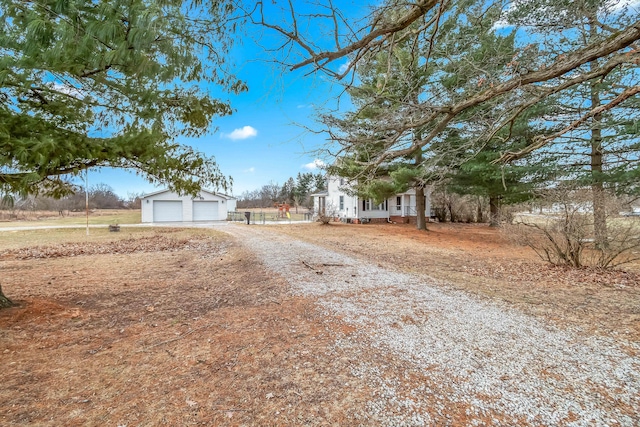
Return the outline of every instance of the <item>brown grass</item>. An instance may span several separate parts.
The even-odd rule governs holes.
[[[0,228],[7,227],[16,227],[37,226],[46,225],[50,226],[77,225],[84,225],[87,220],[86,211],[63,211],[63,215],[56,211],[26,211],[18,210],[14,211],[6,210],[0,210]],[[91,209],[89,212],[89,224],[136,224],[141,222],[141,216],[140,209]]]
[[[1,266],[3,288],[20,306],[0,312],[0,353],[6,369],[0,390],[0,425],[312,425],[343,425],[354,416],[349,411],[363,406],[366,387],[349,374],[348,364],[357,356],[334,353],[327,357],[333,338],[344,333],[337,325],[335,334],[328,330],[309,300],[285,297],[283,281],[266,273],[252,257],[219,233],[191,230],[147,232],[148,241],[191,239],[188,246],[168,243],[164,248],[153,243],[154,251],[136,251],[126,254],[88,254],[21,260],[18,252],[5,253]],[[65,245],[48,245],[65,253]]]
[[[360,418],[373,393],[368,383],[350,371],[363,357],[384,361],[403,381],[426,384],[426,375],[404,371],[403,365],[381,350],[369,349],[365,356],[347,348],[335,349],[335,340],[359,332],[317,312],[313,300],[288,296],[283,279],[266,271],[252,255],[224,234],[202,229],[161,229],[92,232],[88,238],[79,230],[25,232],[0,234],[0,278],[5,292],[21,306],[0,311],[0,352],[5,369],[0,390],[0,425],[82,426],[87,425],[337,425],[376,424],[376,420]],[[529,250],[509,244],[497,231],[484,226],[431,224],[431,232],[419,232],[406,225],[308,225],[274,226],[275,230],[399,270],[431,275],[441,283],[507,304],[565,326],[577,326],[592,332],[638,341],[640,337],[640,293],[637,270],[604,273],[592,270],[573,270],[548,268]],[[440,424],[465,425],[465,407],[449,402],[447,417]],[[446,399],[446,390],[442,390],[427,399]]]

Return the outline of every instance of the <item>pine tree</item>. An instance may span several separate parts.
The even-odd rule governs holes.
[[[141,0],[113,0],[96,2],[45,0],[24,1],[0,0],[0,196],[16,193],[37,193],[59,197],[73,192],[73,185],[66,177],[80,174],[89,167],[104,166],[133,169],[151,181],[164,183],[176,191],[196,194],[202,186],[226,189],[231,181],[220,172],[214,159],[173,142],[178,135],[197,136],[207,132],[214,117],[232,113],[228,103],[213,98],[199,88],[204,85],[237,92],[245,89],[244,84],[225,72],[224,53],[228,50],[232,26],[225,25],[231,3],[224,0],[207,3],[207,8],[200,2]],[[0,306],[12,305],[0,290]]]
[[[357,72],[359,85],[348,91],[357,110],[339,118],[333,117],[325,118],[325,122],[332,130],[333,139],[339,143],[342,155],[333,167],[333,172],[348,177],[357,182],[358,193],[364,197],[370,197],[379,202],[394,194],[414,188],[416,192],[417,229],[426,229],[424,198],[424,188],[430,182],[441,179],[478,152],[485,142],[484,138],[505,109],[496,102],[468,109],[458,115],[448,127],[440,128],[437,123],[429,123],[422,126],[412,126],[431,114],[439,114],[437,105],[460,102],[498,83],[500,73],[515,55],[514,32],[501,35],[489,30],[499,17],[500,10],[496,8],[485,10],[484,6],[473,1],[459,1],[443,14],[441,29],[430,42],[412,36],[413,27],[409,27],[392,50],[361,59]],[[403,155],[381,162],[374,159],[384,159],[391,147],[402,147]],[[429,135],[437,135],[429,145],[420,143]],[[465,144],[454,144],[454,139]]]
[[[543,149],[546,153],[560,157],[565,180],[573,180],[577,186],[590,187],[592,198],[594,234],[596,245],[605,249],[608,244],[608,233],[606,200],[608,193],[631,194],[636,192],[640,168],[639,100],[637,96],[623,97],[635,87],[639,93],[639,68],[630,51],[626,56],[628,60],[614,62],[612,58],[593,59],[575,72],[587,75],[608,66],[608,72],[593,78],[587,78],[573,86],[561,95],[554,98],[557,105],[556,115],[546,117],[547,124],[561,130]],[[626,10],[611,9],[612,3],[599,0],[583,0],[569,3],[547,0],[524,4],[507,15],[509,22],[526,26],[540,45],[537,61],[547,61],[551,58],[568,54],[585,41],[592,44],[603,42],[619,33],[626,26],[633,22],[634,16]]]
[[[66,176],[78,175],[89,166],[104,166],[134,169],[153,182],[161,182],[178,191],[196,193],[202,185],[225,189],[230,182],[219,170],[213,158],[207,158],[189,147],[176,144],[174,140],[178,135],[197,136],[207,132],[214,116],[231,114],[231,107],[225,102],[213,98],[199,88],[202,84],[215,85],[224,90],[239,91],[246,87],[224,71],[224,54],[229,48],[229,28],[225,28],[225,14],[230,7],[224,0],[213,2],[205,11],[199,2],[140,0],[115,0],[100,2],[74,2],[43,0],[28,2],[0,0],[0,186],[1,192],[43,193],[59,197],[73,190]]]

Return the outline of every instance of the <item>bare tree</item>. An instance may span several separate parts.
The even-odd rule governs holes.
[[[461,125],[476,123],[468,114],[483,108],[501,112],[491,123],[484,123],[477,137],[479,142],[492,138],[501,129],[508,129],[518,117],[526,114],[547,98],[561,95],[577,85],[603,77],[620,67],[629,66],[636,67],[640,57],[636,44],[640,38],[640,20],[634,20],[619,26],[615,16],[597,25],[609,30],[574,44],[571,51],[555,56],[540,53],[538,46],[522,42],[510,61],[491,71],[478,66],[473,74],[467,74],[446,93],[425,92],[411,114],[378,123],[377,132],[384,149],[363,163],[373,169],[383,164],[409,155],[429,145],[440,144],[444,133]],[[436,66],[443,70],[460,62],[460,52],[451,51],[451,55],[441,54],[435,62],[432,56],[436,50],[447,48],[443,41],[447,35],[463,40],[466,34],[451,26],[450,17],[457,14],[463,16],[466,8],[481,9],[494,16],[492,23],[486,24],[483,18],[474,24],[483,26],[486,32],[495,31],[507,18],[503,2],[475,2],[448,0],[419,0],[412,2],[389,0],[376,7],[364,18],[354,22],[332,0],[307,2],[303,8],[312,12],[299,13],[300,2],[276,1],[267,3],[257,1],[254,8],[245,10],[250,20],[280,37],[276,60],[293,70],[305,68],[326,73],[338,80],[343,80],[367,58],[382,52],[390,52],[402,42],[411,41],[418,56],[417,61],[425,67]],[[505,152],[500,160],[507,161],[519,158],[555,140],[596,115],[615,108],[640,92],[638,81],[629,81],[626,88],[606,104],[586,106],[578,118],[551,133],[541,135],[521,150]],[[581,2],[558,1],[566,9],[583,7]],[[520,2],[529,5],[533,13],[542,13],[544,7],[534,8],[536,2]],[[566,28],[548,28],[559,37]],[[411,138],[416,129],[425,129],[419,138]],[[425,83],[425,88],[432,88],[436,80]],[[606,9],[606,2],[601,1],[601,9]],[[318,31],[324,31],[323,37],[318,37]],[[347,62],[336,64],[339,58]],[[468,58],[472,65],[476,58]],[[460,94],[454,89],[464,88]],[[354,80],[345,82],[349,86]]]
[[[92,187],[89,192],[89,200],[92,207],[100,209],[115,209],[124,207],[124,202],[116,195],[114,190],[108,184],[100,183]]]
[[[144,194],[143,193],[129,192],[128,191],[126,200],[124,202],[125,206],[129,209],[140,209],[141,207],[141,198],[142,198]]]
[[[521,217],[504,230],[507,235],[519,243],[529,246],[545,261],[557,265],[565,265],[573,267],[585,267],[610,268],[639,259],[637,251],[640,246],[640,223],[636,218],[618,219],[610,229],[608,235],[608,243],[605,247],[597,243],[597,230],[592,209],[593,188],[576,188],[571,185],[562,185],[552,190],[548,190],[544,196],[547,206],[546,215],[531,217]],[[605,211],[614,212],[622,206],[614,196],[605,193]]]

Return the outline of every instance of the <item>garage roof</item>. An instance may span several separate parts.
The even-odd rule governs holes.
[[[203,192],[216,196],[221,197],[227,200],[234,199],[234,197],[221,193],[219,193],[204,189],[199,192]],[[166,189],[158,191],[143,195],[140,199],[144,199],[153,196],[168,192],[175,192],[172,190]]]

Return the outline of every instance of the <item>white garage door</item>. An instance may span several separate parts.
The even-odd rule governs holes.
[[[182,221],[182,201],[153,201],[153,222],[167,222]]]
[[[218,214],[218,201],[193,201],[193,221],[210,221],[219,219]]]

